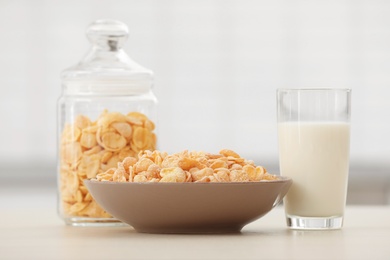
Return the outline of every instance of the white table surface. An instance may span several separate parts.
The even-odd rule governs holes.
[[[248,225],[238,234],[190,235],[162,234],[145,234],[137,233],[129,227],[76,227],[66,226],[57,215],[55,207],[55,195],[37,191],[24,195],[29,191],[7,193],[3,188],[0,192],[0,259],[371,259],[390,259],[390,206],[361,206],[347,207],[346,211],[344,228],[336,231],[293,231],[286,228],[283,208],[279,206],[262,218]]]

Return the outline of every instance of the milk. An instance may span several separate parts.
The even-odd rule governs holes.
[[[323,217],[342,216],[346,199],[347,184],[349,167],[349,152],[350,126],[346,123],[333,123],[322,122],[318,123],[278,123],[280,165],[281,175],[288,176],[293,179],[293,184],[284,200],[286,213],[288,215],[306,217]]]

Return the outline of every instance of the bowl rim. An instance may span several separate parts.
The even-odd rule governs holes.
[[[175,185],[179,186],[184,185],[255,185],[269,183],[281,183],[288,182],[292,181],[292,178],[287,176],[282,176],[278,175],[278,179],[274,180],[249,181],[237,182],[127,182],[105,181],[98,181],[91,178],[89,179],[85,179],[84,182],[97,184],[98,183],[101,185],[156,185],[160,186],[165,185]]]

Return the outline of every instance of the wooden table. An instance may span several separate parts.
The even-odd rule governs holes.
[[[360,207],[347,207],[344,228],[336,231],[293,231],[286,228],[283,208],[279,206],[262,218],[248,225],[239,234],[185,235],[143,234],[137,233],[129,227],[77,227],[65,226],[61,219],[57,216],[55,208],[45,204],[26,201],[24,210],[14,204],[4,207],[0,207],[0,259],[177,259],[371,259],[390,259],[390,207],[386,206]]]

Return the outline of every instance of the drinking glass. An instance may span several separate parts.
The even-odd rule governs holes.
[[[346,202],[349,167],[350,129],[351,99],[351,89],[277,89],[277,111],[279,154],[279,160],[281,175],[288,176],[293,179],[293,184],[284,200],[286,219],[288,227],[295,229],[338,229],[342,227],[344,211]]]

